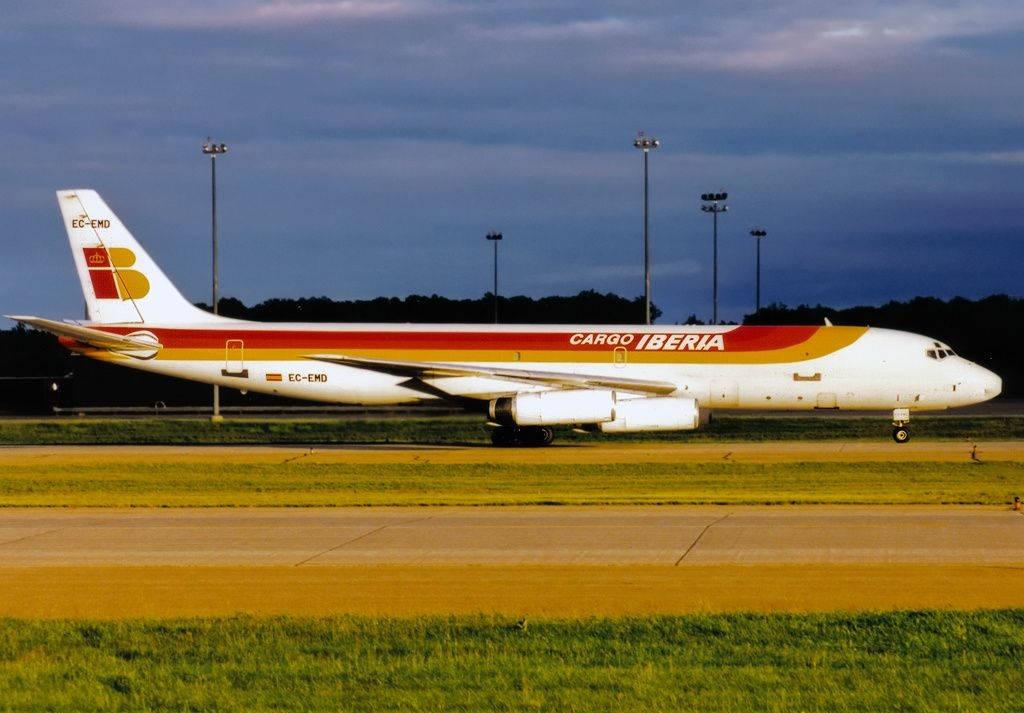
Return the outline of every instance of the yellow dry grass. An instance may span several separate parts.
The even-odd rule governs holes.
[[[850,611],[933,608],[965,610],[1024,606],[1024,568],[965,565],[878,565],[664,566],[513,566],[93,567],[7,567],[0,569],[0,616],[56,618],[75,617],[106,619],[149,617],[216,616],[244,612],[259,615],[324,615],[346,613],[387,616],[438,614],[499,613],[517,616],[573,617],[743,611],[776,612]]]

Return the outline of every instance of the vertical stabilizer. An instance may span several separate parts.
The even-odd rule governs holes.
[[[89,319],[100,323],[176,323],[226,320],[197,308],[185,299],[106,204],[96,191],[89,189],[65,189],[57,192],[57,198],[84,295]]]

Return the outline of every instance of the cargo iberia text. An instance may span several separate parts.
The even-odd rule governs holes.
[[[647,334],[637,335],[633,333],[594,333],[575,333],[570,336],[569,343],[574,346],[595,345],[602,345],[616,347],[620,346],[624,347],[631,346],[633,351],[694,351],[725,350],[723,334]]]

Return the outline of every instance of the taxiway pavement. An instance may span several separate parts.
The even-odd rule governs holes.
[[[0,567],[111,565],[125,566],[492,565],[644,565],[677,566],[739,564],[1024,564],[1024,516],[1004,507],[872,506],[742,507],[574,507],[243,509],[0,510]]]
[[[209,616],[238,613],[323,615],[345,613],[397,616],[428,614],[499,613],[517,616],[576,616],[728,611],[818,611],[911,608],[1024,607],[1024,515],[999,507],[664,507],[510,508],[0,510],[0,616],[101,618]]]

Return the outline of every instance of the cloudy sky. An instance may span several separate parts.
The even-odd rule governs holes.
[[[230,146],[218,165],[222,293],[252,303],[271,297],[326,296],[344,299],[416,293],[476,298],[491,288],[492,252],[484,234],[500,229],[501,292],[539,296],[593,289],[642,296],[642,159],[631,143],[639,130],[663,141],[651,157],[653,296],[668,322],[711,315],[711,220],[699,210],[701,191],[728,190],[730,210],[719,221],[721,316],[738,320],[754,306],[754,225],[765,227],[762,301],[845,306],[924,296],[1024,295],[1024,6],[1020,0],[693,2],[358,0],[4,1],[0,28],[0,146],[4,260],[0,261],[0,312],[77,318],[82,301],[53,197],[59,187],[96,187],[189,299],[209,301],[209,162],[199,151],[207,135]]]

